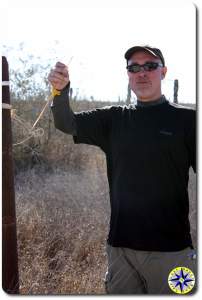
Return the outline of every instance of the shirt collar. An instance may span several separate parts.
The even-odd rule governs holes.
[[[150,101],[145,102],[140,100],[137,100],[137,104],[134,106],[139,107],[148,107],[158,105],[167,101],[164,95],[163,94],[160,98]]]

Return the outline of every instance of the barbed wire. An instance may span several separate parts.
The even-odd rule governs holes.
[[[13,146],[16,146],[24,144],[26,141],[33,137],[35,138],[40,137],[42,137],[44,134],[44,130],[43,128],[39,128],[35,129],[36,126],[39,121],[44,113],[50,101],[52,101],[54,97],[54,96],[53,92],[48,98],[46,103],[44,107],[42,109],[33,125],[34,126],[29,126],[27,121],[24,120],[16,114],[16,109],[12,109],[11,107],[11,118],[21,125],[24,130],[24,135],[28,135],[24,139],[17,143],[14,143]],[[73,57],[72,55],[71,58],[69,60],[67,65],[69,66],[72,61]]]
[[[22,128],[23,130],[23,135],[27,135],[26,136],[24,139],[17,143],[14,143],[13,146],[16,146],[24,144],[26,141],[33,137],[35,137],[33,138],[42,137],[44,134],[44,130],[43,128],[39,128],[35,129],[36,126],[39,121],[44,113],[50,101],[53,100],[53,96],[52,95],[48,97],[47,102],[41,111],[36,120],[32,126],[26,121],[24,119],[17,115],[16,110],[17,109],[11,109],[11,116],[12,120],[16,121]]]

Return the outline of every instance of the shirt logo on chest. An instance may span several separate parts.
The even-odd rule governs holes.
[[[173,135],[173,133],[169,131],[164,130],[160,130],[160,133],[164,135],[170,135],[168,136]]]

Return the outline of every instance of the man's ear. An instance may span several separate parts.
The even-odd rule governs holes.
[[[167,71],[167,67],[163,67],[161,73],[161,79],[164,79],[166,75]]]

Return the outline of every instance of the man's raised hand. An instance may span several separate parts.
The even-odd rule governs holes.
[[[60,62],[57,62],[55,66],[50,72],[48,76],[48,79],[53,88],[58,89],[56,90],[61,90],[68,84],[70,80],[69,79],[68,67],[64,64]]]

